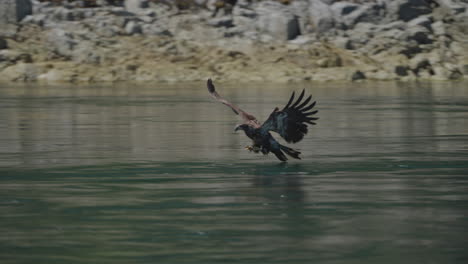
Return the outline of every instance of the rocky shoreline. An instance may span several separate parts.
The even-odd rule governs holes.
[[[18,18],[19,22],[0,20],[0,81],[33,82],[96,82],[141,81],[172,82],[205,80],[209,77],[222,80],[239,82],[256,81],[278,82],[348,80],[452,80],[468,78],[468,0],[372,0],[366,1],[292,0],[284,4],[277,1],[238,1],[229,12],[223,9],[213,17],[213,4],[182,10],[164,4],[142,0],[126,0],[124,6],[102,4],[96,7],[80,7],[78,1],[57,6],[47,2],[5,0],[12,3],[31,5],[31,14]],[[10,8],[4,1],[0,6],[0,14]]]

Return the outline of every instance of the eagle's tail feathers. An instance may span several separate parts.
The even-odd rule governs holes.
[[[298,156],[302,153],[298,151],[283,145],[280,145],[281,150],[283,151],[288,155],[293,158],[298,159],[302,159]]]

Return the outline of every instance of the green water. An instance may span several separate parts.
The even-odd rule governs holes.
[[[250,153],[242,148],[250,143],[244,134],[232,132],[238,121],[229,108],[212,101],[208,96],[203,83],[172,85],[133,85],[81,87],[77,86],[26,86],[0,85],[0,263],[353,263],[468,263],[468,83],[366,83],[270,85],[218,84],[220,92],[263,121],[275,106],[285,105],[291,91],[304,88],[315,96],[320,119],[303,141],[294,146],[303,152],[303,160],[280,164],[275,157]]]

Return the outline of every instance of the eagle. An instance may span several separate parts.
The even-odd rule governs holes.
[[[307,124],[316,125],[318,118],[314,116],[319,110],[312,110],[316,104],[316,101],[311,102],[312,96],[310,95],[304,101],[305,89],[301,92],[296,101],[294,101],[295,96],[295,92],[293,92],[287,104],[280,111],[277,106],[262,125],[252,114],[244,111],[237,106],[229,102],[218,94],[211,79],[207,79],[207,87],[210,94],[214,99],[231,108],[235,114],[240,116],[244,120],[242,124],[236,126],[235,131],[242,130],[253,142],[252,146],[246,146],[248,150],[257,153],[261,152],[265,155],[271,152],[281,161],[287,161],[288,159],[285,154],[295,159],[300,159],[301,152],[281,144],[269,132],[273,131],[277,133],[288,143],[296,143],[302,140],[304,136],[308,133],[308,128]]]

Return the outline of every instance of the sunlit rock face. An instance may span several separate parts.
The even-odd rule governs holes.
[[[215,13],[217,0],[205,1],[134,0],[120,1],[84,1],[93,5],[78,5],[80,1],[40,0],[0,0],[0,79],[14,81],[32,80],[99,81],[200,81],[209,76],[226,80],[290,82],[308,80],[347,80],[374,79],[380,80],[459,79],[468,77],[468,2],[459,0],[295,0],[231,1]],[[35,65],[15,65],[22,63]]]
[[[32,4],[30,0],[2,0],[0,3],[0,25],[10,23],[16,23],[20,21],[28,15],[32,14]]]

